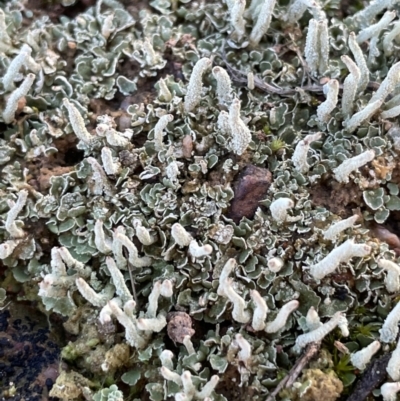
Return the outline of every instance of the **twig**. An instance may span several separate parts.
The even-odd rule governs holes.
[[[283,378],[273,392],[269,396],[265,401],[273,401],[278,393],[284,388],[290,388],[294,383],[296,379],[297,379],[301,372],[314,356],[316,355],[320,348],[321,344],[320,342],[309,343],[304,353],[296,363],[285,378]]]
[[[276,94],[282,96],[292,96],[298,92],[297,88],[282,88],[278,86],[270,84],[255,75],[254,80],[255,87],[261,90],[269,93]],[[225,50],[223,46],[220,56],[224,62],[233,82],[240,84],[247,85],[247,73],[237,69],[227,62]],[[313,84],[315,85],[308,85],[299,87],[305,91],[313,92],[318,93],[323,93],[323,85]],[[375,91],[379,88],[380,84],[376,82],[370,81],[367,88],[372,91]],[[343,85],[339,84],[339,89],[343,89]]]
[[[132,290],[133,298],[138,308],[138,300],[135,285],[135,283],[132,272],[132,266],[129,261],[129,257],[125,248],[123,252],[127,261],[127,265],[129,274],[130,277]]]
[[[346,401],[361,401],[365,400],[372,391],[376,388],[384,381],[387,376],[386,367],[391,357],[390,353],[378,359],[376,359],[371,363],[369,365],[367,369],[363,374],[360,380],[358,380],[357,384],[352,394],[348,397]]]

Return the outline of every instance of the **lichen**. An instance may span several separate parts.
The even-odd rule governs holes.
[[[163,399],[219,401],[241,399],[265,400],[300,357],[292,349],[302,350],[312,341],[329,342],[323,352],[334,356],[333,338],[350,337],[353,355],[377,340],[380,332],[360,333],[360,327],[381,328],[382,341],[390,344],[377,350],[377,356],[386,354],[397,336],[399,241],[376,233],[391,229],[396,232],[400,200],[399,130],[395,120],[400,107],[397,5],[393,1],[369,2],[363,10],[352,4],[338,13],[338,1],[221,1],[154,0],[150,2],[64,0],[62,8],[32,10],[30,1],[0,1],[0,103],[2,107],[0,147],[0,250],[4,290],[14,282],[22,288],[20,298],[31,301],[46,313],[65,317],[64,329],[72,335],[63,346],[62,357],[68,365],[52,392],[62,399]],[[325,369],[313,368],[304,371],[290,398],[335,400],[349,383]],[[0,292],[1,306],[8,294]]]

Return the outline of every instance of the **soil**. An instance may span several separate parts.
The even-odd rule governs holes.
[[[355,214],[353,210],[363,205],[362,194],[361,190],[351,182],[344,185],[332,179],[330,181],[313,186],[310,191],[312,201],[315,206],[323,206],[333,213],[343,218],[347,218]]]
[[[48,393],[59,374],[60,362],[60,352],[59,339],[54,336],[54,331],[50,332],[48,319],[33,306],[24,302],[11,301],[8,307],[0,311],[0,397],[9,401],[41,401],[56,400],[48,397]],[[9,383],[14,383],[17,387],[15,394]],[[56,331],[60,332],[61,326]]]

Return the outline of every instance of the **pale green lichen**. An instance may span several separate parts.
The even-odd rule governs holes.
[[[0,254],[8,281],[13,277],[27,289],[25,297],[41,303],[47,312],[68,316],[65,328],[77,337],[63,348],[63,358],[81,372],[61,375],[50,393],[67,400],[69,382],[77,400],[165,399],[221,401],[234,399],[237,385],[243,389],[243,399],[266,400],[279,381],[298,360],[291,347],[302,349],[312,341],[323,341],[323,352],[331,356],[338,326],[345,337],[349,334],[354,356],[379,336],[355,334],[369,324],[381,329],[382,342],[393,343],[398,331],[398,258],[390,243],[374,238],[372,222],[392,221],[400,207],[398,171],[396,164],[400,136],[394,120],[399,108],[398,22],[388,25],[395,13],[389,10],[379,22],[382,11],[398,8],[392,1],[372,2],[360,13],[350,4],[351,17],[339,18],[335,2],[303,1],[251,1],[201,2],[154,0],[140,10],[132,3],[104,0],[54,19],[33,17],[25,1],[0,2],[0,100],[3,107],[0,144],[1,194]],[[290,394],[293,400],[319,398],[326,390],[333,400],[340,395],[345,379],[330,368],[313,368],[301,376]],[[234,216],[234,204],[242,195],[249,204],[250,190],[239,191],[241,182],[255,180],[253,186],[270,185],[252,212]],[[190,318],[179,337],[173,330],[179,312]],[[394,359],[388,368],[393,380],[399,380]],[[257,174],[241,175],[247,166],[258,167]],[[389,351],[384,347],[376,352],[380,356]]]

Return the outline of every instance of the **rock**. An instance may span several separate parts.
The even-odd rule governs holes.
[[[249,219],[253,218],[254,214],[259,206],[259,202],[265,198],[272,181],[272,175],[270,171],[264,168],[248,165],[241,172],[234,186],[234,190],[235,194],[228,213],[228,215],[237,225],[243,216]]]
[[[381,225],[377,224],[374,224],[370,230],[370,233],[376,238],[383,242],[386,242],[389,246],[389,247],[395,251],[397,255],[400,255],[400,238],[395,234],[390,231],[385,227]]]
[[[183,312],[169,312],[167,318],[168,322],[167,329],[168,335],[173,342],[182,343],[185,336],[188,335],[191,337],[194,335],[195,331],[192,327],[192,319],[187,313]]]

